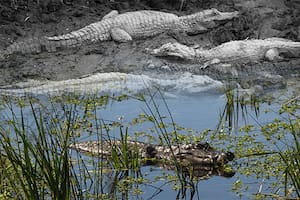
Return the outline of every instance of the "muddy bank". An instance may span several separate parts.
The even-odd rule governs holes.
[[[198,65],[185,62],[180,60],[156,58],[148,54],[144,49],[149,48],[155,48],[164,43],[177,41],[185,44],[211,47],[227,41],[250,38],[265,38],[274,36],[287,38],[296,41],[300,41],[300,0],[229,0],[220,2],[211,0],[207,1],[197,0],[185,1],[185,4],[180,4],[181,1],[149,1],[133,1],[136,3],[128,3],[132,1],[118,1],[112,2],[99,0],[80,2],[47,0],[41,4],[19,5],[12,5],[4,0],[0,0],[1,27],[0,34],[0,49],[4,48],[14,41],[22,40],[35,36],[48,36],[57,35],[81,28],[86,25],[99,20],[113,8],[123,12],[134,10],[149,9],[161,10],[182,15],[213,7],[223,11],[231,11],[238,10],[241,14],[240,18],[232,21],[205,34],[189,36],[178,34],[165,34],[150,38],[121,44],[111,41],[85,45],[75,49],[67,49],[53,53],[43,53],[36,55],[14,55],[4,61],[0,62],[0,85],[6,85],[30,79],[45,80],[63,80],[81,77],[100,72],[119,72],[154,75],[163,73],[168,74],[188,71],[194,74],[207,75],[218,80],[225,80],[235,79],[246,88],[258,84],[264,87],[285,87],[285,78],[298,77],[300,72],[300,59],[292,58],[288,61],[273,63],[252,63],[246,66],[235,66],[230,68],[212,67],[202,70]]]

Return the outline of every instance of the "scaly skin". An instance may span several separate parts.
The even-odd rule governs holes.
[[[57,50],[57,48],[65,48],[79,46],[85,43],[90,43],[100,41],[114,40],[120,42],[126,42],[135,39],[144,38],[170,31],[178,31],[190,33],[199,33],[204,32],[219,25],[219,23],[222,23],[238,16],[238,12],[226,12],[222,13],[215,9],[210,9],[190,15],[179,17],[174,14],[156,11],[145,10],[141,11],[129,12],[122,14],[118,14],[117,11],[113,11],[107,15],[100,21],[89,25],[83,28],[64,35],[49,37],[35,38],[21,42],[17,42],[9,46],[6,50],[0,51],[0,59],[15,53],[20,52],[24,54],[27,53],[39,53],[43,51],[53,52]]]
[[[214,21],[222,21],[231,19],[238,16],[238,12],[222,13],[215,9],[210,9],[190,15],[179,17],[173,14],[156,11],[145,10],[143,11],[128,12],[120,15],[116,14],[107,17],[103,20],[99,22],[91,24],[77,31],[75,31],[65,35],[50,37],[47,39],[56,41],[61,40],[71,40],[75,38],[82,40],[101,41],[113,39],[120,42],[125,42],[133,39],[149,37],[155,35],[168,31],[181,31],[191,33],[197,33],[206,31],[219,25]],[[124,34],[129,34],[126,36],[122,35]]]
[[[295,57],[300,57],[300,42],[294,42],[286,39],[280,38],[270,38],[262,40],[257,39],[249,40],[234,41],[228,42],[211,49],[196,49],[177,43],[167,43],[156,49],[148,50],[151,54],[158,56],[173,56],[177,57],[197,63],[201,63],[205,67],[211,64],[226,63],[240,63],[255,62],[263,60],[274,61],[282,59],[281,53],[287,53]]]
[[[172,163],[176,159],[186,166],[193,165],[222,165],[234,159],[234,154],[231,152],[227,152],[225,153],[214,150],[209,144],[205,143],[201,143],[181,144],[168,146],[162,145],[153,145],[141,142],[127,141],[127,145],[128,151],[139,151],[135,153],[138,153],[142,158],[146,158],[150,159],[155,158],[159,163],[160,161]],[[112,148],[118,149],[122,149],[122,145],[123,143],[119,140],[112,141],[91,141],[76,143],[70,146],[82,152],[90,153],[94,155],[102,155],[107,157],[111,156]],[[122,154],[122,152],[118,152],[116,153]]]

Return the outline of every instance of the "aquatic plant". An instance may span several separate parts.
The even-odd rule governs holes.
[[[48,122],[44,121],[43,111],[33,105],[33,100],[28,103],[31,110],[31,116],[25,116],[24,113],[25,106],[23,101],[18,99],[19,114],[14,110],[12,100],[6,99],[6,105],[10,112],[6,114],[11,116],[0,125],[0,133],[1,157],[4,161],[6,170],[2,170],[3,182],[6,183],[9,189],[4,191],[6,195],[12,198],[27,199],[43,199],[48,196],[54,199],[69,199],[72,192],[77,191],[79,186],[75,178],[68,150],[69,139],[72,134],[72,127],[76,121],[71,108],[70,112],[65,112],[65,119],[70,123],[65,123],[63,127],[53,121]],[[26,117],[31,117],[33,120],[33,124],[27,124]],[[57,134],[48,134],[53,131]],[[53,112],[57,111],[53,107]]]
[[[2,179],[0,191],[1,197],[10,198],[43,199],[47,198],[58,199],[105,198],[109,199],[121,195],[128,196],[132,191],[141,193],[138,185],[146,181],[139,172],[143,162],[140,158],[138,147],[130,150],[127,145],[127,140],[132,139],[127,126],[121,121],[107,121],[100,117],[99,108],[107,106],[109,102],[116,102],[131,98],[126,95],[114,96],[95,96],[85,97],[72,95],[63,97],[54,97],[47,100],[42,100],[29,97],[24,98],[2,97],[1,106],[3,110],[1,114],[0,132],[1,166],[0,175]],[[102,156],[90,159],[85,158],[75,150],[70,151],[69,146],[78,140],[83,135],[95,135],[98,141],[112,143],[116,139],[109,134],[112,129],[118,129],[122,146],[113,146],[111,158],[107,159]],[[172,121],[173,132],[170,136],[168,129],[169,125],[164,123],[164,116],[159,112],[159,107],[154,100],[154,96],[150,96],[150,103],[141,95],[134,98],[145,103],[149,110],[144,111],[145,115],[140,115],[139,119],[135,119],[131,124],[147,122],[153,123],[159,143],[171,145],[178,141],[177,132],[174,121]],[[187,177],[187,172],[182,175],[180,165],[175,158],[174,161],[177,171],[177,179],[171,180],[175,183],[179,180],[183,189],[187,182],[180,177]],[[113,193],[105,191],[106,183],[108,174],[115,177],[114,186],[110,189]],[[140,134],[136,134],[136,139],[141,135],[145,136],[150,134]],[[103,148],[100,144],[99,148]]]
[[[234,90],[233,88],[229,88],[225,95],[227,100],[223,111],[220,115],[220,119],[216,129],[211,136],[209,131],[205,133],[212,140],[221,140],[232,148],[238,158],[237,165],[237,171],[244,176],[253,176],[263,181],[257,185],[257,192],[254,197],[263,199],[267,197],[288,199],[299,198],[300,162],[299,134],[300,128],[299,124],[300,120],[299,115],[299,96],[289,98],[285,101],[281,99],[268,96],[259,96],[255,95],[249,96],[241,96],[238,90]],[[278,111],[272,110],[272,112],[277,113],[278,117],[265,124],[259,122],[258,117],[260,114],[260,104],[277,104],[281,105]],[[238,177],[233,187],[235,191],[242,195],[248,190],[249,185],[243,183],[242,178]],[[248,121],[249,116],[255,123],[249,125]],[[255,116],[248,113],[248,110],[254,110]],[[262,188],[270,188],[272,189],[268,192]],[[243,126],[238,124],[244,122]],[[270,112],[269,109],[264,112]]]
[[[139,195],[143,193],[142,185],[151,185],[151,181],[140,172],[143,164],[137,148],[129,149],[127,145],[127,140],[144,140],[169,146],[180,143],[207,141],[218,148],[234,151],[236,155],[235,167],[238,172],[233,189],[240,195],[248,195],[246,189],[251,186],[244,183],[242,176],[250,176],[255,177],[262,182],[257,184],[257,193],[253,194],[257,198],[273,197],[278,198],[299,198],[299,101],[299,97],[292,98],[283,103],[278,113],[280,117],[265,124],[260,123],[256,118],[261,113],[260,106],[269,102],[270,98],[263,99],[259,96],[251,97],[241,96],[236,90],[228,90],[224,97],[228,99],[215,130],[206,130],[199,132],[182,127],[175,123],[170,110],[160,90],[146,95],[129,96],[125,95],[115,96],[80,96],[56,97],[45,100],[31,98],[27,99],[7,97],[3,97],[1,102],[0,129],[0,179],[0,198],[35,198],[39,199],[52,198],[76,199],[95,198],[107,199],[118,198],[129,198],[133,195]],[[172,184],[174,189],[178,192],[178,198],[197,195],[197,187],[199,180],[206,176],[196,174],[200,171],[213,175],[213,170],[209,168],[197,169],[194,165],[184,169],[180,162],[174,159],[174,173],[166,173],[157,178]],[[115,137],[121,139],[122,145],[113,147],[112,155],[109,160],[102,156],[94,157],[87,157],[76,151],[69,149],[69,145],[86,138],[91,135],[99,141],[114,143]],[[134,99],[143,103],[145,107],[140,115],[125,123],[122,117],[115,121],[107,120],[101,116],[101,109],[127,99]],[[142,124],[152,124],[149,129],[132,133],[130,127]],[[232,169],[220,169],[214,173],[228,177],[232,176]],[[256,124],[248,123],[247,117],[253,118]],[[118,135],[112,136],[111,131],[117,131]],[[254,110],[254,116],[250,115],[249,110]],[[160,188],[156,188],[157,193],[161,192]],[[267,191],[263,188],[273,188]],[[241,118],[245,123],[239,122]]]
[[[294,191],[300,199],[300,118],[299,114],[300,102],[300,96],[295,97],[290,99],[285,102],[282,106],[280,112],[282,114],[288,114],[287,117],[284,116],[283,120],[279,122],[279,125],[282,129],[282,134],[284,135],[279,135],[279,137],[283,137],[283,143],[285,148],[278,147],[280,156],[285,165],[285,170],[284,174],[286,183],[284,193],[286,197],[290,196]],[[274,121],[274,126],[278,125],[278,121]],[[270,132],[267,131],[268,137]],[[278,138],[278,134],[274,136]],[[279,131],[279,128],[276,130]],[[291,184],[290,186],[287,184]]]

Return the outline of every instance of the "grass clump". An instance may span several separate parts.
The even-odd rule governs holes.
[[[16,106],[8,99],[5,104],[10,111],[9,116],[5,122],[1,124],[0,129],[1,158],[5,160],[6,170],[2,170],[2,175],[6,177],[2,179],[7,185],[9,190],[3,191],[14,198],[23,199],[44,199],[47,197],[54,199],[70,199],[72,193],[79,190],[74,174],[68,148],[73,131],[72,128],[76,122],[72,110],[65,112],[65,125],[67,126],[62,127],[53,120],[46,122],[41,109],[35,107],[33,101],[30,101],[28,106],[31,112],[31,116],[24,116],[24,110],[25,108],[22,102],[18,102],[19,112],[17,114],[13,107]],[[33,119],[32,124],[28,124],[27,117]],[[57,134],[52,134],[53,131]]]

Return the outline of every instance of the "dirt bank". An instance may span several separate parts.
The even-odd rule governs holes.
[[[0,0],[0,49],[3,49],[13,42],[36,36],[51,36],[69,32],[80,28],[86,25],[99,20],[112,9],[116,9],[122,12],[145,9],[152,9],[170,12],[182,15],[213,7],[223,11],[232,11],[237,10],[242,13],[240,18],[226,24],[208,33],[191,36],[165,34],[150,38],[121,44],[111,41],[85,45],[75,49],[68,49],[53,53],[43,53],[36,55],[14,55],[4,61],[0,62],[0,85],[5,85],[29,79],[48,80],[61,80],[80,77],[99,72],[110,72],[114,71],[139,74],[141,73],[154,74],[158,72],[173,73],[180,71],[189,71],[196,74],[205,74],[220,80],[237,79],[246,87],[261,83],[280,87],[284,87],[284,77],[300,75],[300,59],[293,59],[288,62],[274,63],[256,63],[245,69],[245,65],[233,69],[209,68],[205,70],[199,70],[199,65],[191,64],[178,60],[156,58],[146,53],[144,48],[155,48],[166,42],[178,41],[187,44],[193,44],[210,47],[231,40],[254,38],[265,38],[274,36],[287,38],[296,41],[300,41],[300,0],[229,0],[223,1],[211,0],[169,1],[153,0],[127,1],[89,0],[85,1],[59,0],[48,0],[38,4],[34,1],[14,1]],[[17,4],[10,3],[17,2]]]

